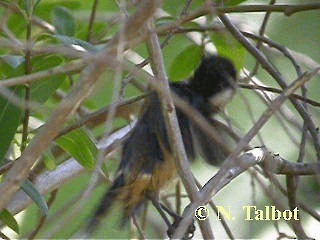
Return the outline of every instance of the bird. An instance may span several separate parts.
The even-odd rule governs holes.
[[[147,98],[144,110],[137,122],[131,134],[124,143],[122,149],[121,159],[112,184],[103,196],[95,210],[93,215],[86,228],[87,234],[91,234],[99,223],[101,219],[107,215],[112,205],[115,201],[120,201],[123,205],[123,222],[127,222],[131,217],[138,213],[144,202],[148,200],[150,196],[158,196],[161,189],[170,183],[176,175],[175,166],[171,146],[170,146],[163,116],[161,110],[160,100],[156,92],[152,92]],[[237,72],[232,62],[227,58],[216,55],[207,55],[202,58],[200,63],[190,78],[184,81],[170,83],[170,90],[180,97],[199,112],[206,119],[210,120],[213,114],[217,113],[230,99],[234,93],[236,88]],[[209,139],[205,133],[194,123],[177,107],[176,111],[178,122],[187,156],[190,161],[194,159],[198,153],[211,165],[218,165],[223,161],[224,155],[222,151]]]

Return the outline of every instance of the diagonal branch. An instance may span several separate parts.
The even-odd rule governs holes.
[[[78,176],[85,171],[85,168],[78,163],[74,158],[71,158],[59,165],[58,165],[56,169],[52,171],[46,171],[38,176],[34,179],[34,183],[39,192],[43,195],[47,194],[60,187],[67,182],[74,178]],[[106,152],[111,151],[114,147],[120,143],[126,138],[133,128],[135,124],[134,123],[126,126],[113,133],[106,139],[99,141],[98,148]],[[11,201],[5,206],[12,214],[16,214],[24,209],[33,202],[32,201],[23,190],[19,190],[13,197]]]
[[[192,201],[196,199],[198,190],[192,174],[190,170],[189,163],[184,147],[182,140],[181,133],[178,124],[176,113],[173,102],[173,100],[170,94],[170,89],[167,76],[165,72],[163,62],[160,45],[158,39],[157,35],[154,29],[153,23],[149,23],[148,28],[150,32],[150,37],[148,40],[148,46],[152,61],[152,68],[156,78],[159,82],[160,88],[156,89],[158,93],[161,102],[163,115],[165,120],[166,127],[169,140],[174,157],[179,174],[182,180]]]

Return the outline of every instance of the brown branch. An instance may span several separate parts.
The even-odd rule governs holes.
[[[176,113],[171,95],[170,94],[170,89],[168,81],[164,68],[163,60],[160,46],[156,32],[155,34],[153,23],[149,23],[148,30],[150,33],[150,37],[148,40],[148,46],[150,54],[152,61],[152,68],[155,75],[159,82],[159,88],[155,90],[158,92],[161,103],[162,110],[169,139],[169,142],[171,146],[179,175],[192,201],[196,199],[198,190],[189,166],[189,162],[183,144],[180,129],[176,126],[179,126],[177,120]]]
[[[275,48],[276,49],[279,51],[290,60],[296,70],[297,76],[301,76],[302,72],[301,73],[301,68],[293,57],[289,50],[285,47],[274,42],[268,38],[264,36],[257,36],[254,34],[246,32],[242,32],[244,36],[249,37],[251,38],[259,41],[265,43],[271,47]],[[253,75],[252,72],[251,74]]]
[[[194,217],[194,211],[198,208],[196,207],[204,205],[211,200],[209,199],[217,194],[221,189],[229,183],[235,178],[245,171],[250,167],[264,160],[265,155],[267,151],[265,148],[258,148],[249,151],[245,153],[239,158],[235,161],[231,160],[225,161],[223,163],[214,177],[213,176],[200,191],[201,195],[198,201],[192,202],[186,207],[182,216],[183,217],[178,226],[173,236],[173,239],[177,239],[181,238]],[[210,190],[207,190],[209,186]]]
[[[265,15],[263,19],[263,21],[260,27],[259,32],[259,36],[263,36],[265,32],[267,24],[270,18],[271,14],[271,13],[269,10]],[[250,75],[253,76],[258,72],[259,66],[260,66],[258,60],[257,62],[256,60],[255,65]],[[260,40],[259,40],[256,45],[257,49],[260,49],[262,45],[262,41]],[[274,5],[276,1],[277,0],[270,0],[269,4],[272,5]]]
[[[89,54],[85,52],[77,50],[69,46],[67,46],[60,44],[55,44],[51,45],[34,46],[31,52],[32,56],[46,53],[55,53],[60,54],[64,56],[74,58],[78,58],[86,56],[90,55]],[[5,38],[0,38],[0,46],[3,47],[10,49],[15,53],[20,54],[22,50],[23,51],[26,51],[28,48],[27,43],[23,42],[20,44],[11,41]]]
[[[67,73],[69,73],[80,70],[85,66],[89,59],[88,60],[84,59],[80,60],[78,60],[70,62],[64,65],[55,67],[45,70],[22,76],[10,78],[8,79],[4,79],[0,81],[0,87],[9,87],[34,82],[41,79],[49,76]]]
[[[0,167],[0,175],[1,175],[7,171],[11,168],[14,162],[14,161],[9,160],[5,160]]]
[[[92,41],[93,27],[95,19],[97,8],[99,0],[94,0],[94,1],[91,11],[89,23],[88,30],[87,41],[90,42]]]
[[[191,201],[195,201],[198,197],[198,190],[192,173],[190,169],[190,165],[188,159],[184,146],[179,126],[173,101],[172,97],[170,94],[170,89],[167,76],[164,67],[163,59],[160,45],[159,40],[154,28],[154,24],[152,20],[147,24],[147,29],[150,33],[150,36],[147,41],[149,51],[151,60],[151,66],[153,70],[155,77],[158,79],[160,87],[159,91],[157,92],[160,99],[162,109],[162,113],[164,117],[165,125],[167,132],[170,146],[173,152],[173,159],[175,163],[177,171],[183,183],[186,190]],[[210,225],[200,222],[201,230],[203,237],[211,239],[213,238],[212,229],[211,231]]]
[[[57,189],[67,182],[83,173],[86,170],[73,158],[68,159],[68,160],[57,166],[55,170],[50,171],[46,171],[38,176],[34,177],[34,185],[42,195],[49,193],[56,189]],[[121,143],[128,135],[131,131],[135,124],[131,124],[127,126],[122,128],[111,134],[108,138],[100,141],[97,147],[100,149],[104,149],[108,152],[112,150],[115,146]],[[19,190],[14,196],[10,202],[5,206],[12,214],[16,214],[24,209],[33,202],[22,190]]]
[[[222,8],[217,10],[219,13],[230,13],[234,12],[238,13],[243,12],[281,12],[285,14],[286,16],[290,16],[296,13],[304,11],[307,11],[320,9],[320,4],[318,3],[313,4],[290,5],[241,5],[235,6]]]
[[[45,223],[47,216],[46,215],[42,215],[35,229],[32,231],[28,237],[28,240],[36,239],[35,238],[35,237],[39,232]],[[53,203],[56,198],[58,190],[57,189],[52,192],[51,193],[50,197],[47,203],[48,207],[50,208],[50,207]]]
[[[106,121],[109,117],[110,105],[107,106],[102,108],[94,112],[84,115],[80,120],[73,124],[62,129],[59,133],[56,138],[57,138],[71,131],[81,127],[86,124],[95,125],[97,125]],[[143,94],[137,97],[132,98],[121,102],[116,106],[115,112],[115,116],[117,117],[122,116],[123,118],[123,114],[125,111],[125,114],[129,114],[133,112],[132,108],[137,108],[136,104],[137,105],[140,105],[140,101],[145,98],[149,94],[147,93],[148,94]]]
[[[318,160],[318,162],[310,163],[304,163],[294,162],[288,161],[284,159],[279,155],[268,155],[268,160],[266,161],[262,164],[268,171],[273,173],[275,174],[296,175],[315,175],[320,173],[320,164]]]
[[[242,88],[249,89],[254,89],[258,90],[267,91],[275,93],[278,93],[280,94],[284,91],[276,88],[261,86],[257,85],[241,83],[237,84]],[[316,107],[320,107],[320,103],[314,100],[307,98],[306,99],[302,96],[297,94],[293,94],[288,97],[290,98],[295,98],[302,101],[307,101],[305,102]]]
[[[29,103],[31,100],[31,86],[30,84],[26,84],[24,88],[25,90],[24,101],[25,107],[24,114],[22,122],[22,131],[21,144],[20,151],[23,152],[27,145],[28,140],[28,136],[29,130],[28,132],[29,124],[30,112]],[[28,12],[27,22],[27,26],[26,29],[27,29],[26,33],[26,37],[27,47],[25,54],[25,74],[27,75],[31,73],[32,71],[31,54],[32,44],[31,37],[31,33],[32,25],[30,20],[31,16],[30,14],[30,17]]]
[[[279,12],[283,13],[287,16],[290,16],[296,13],[304,11],[307,11],[320,9],[320,5],[319,3],[315,3],[313,4],[289,5],[281,5],[283,4],[275,5],[241,5],[226,7],[217,7],[216,10],[218,14],[227,13],[239,13],[258,12]]]

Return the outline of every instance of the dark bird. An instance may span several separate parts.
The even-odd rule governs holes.
[[[159,192],[176,174],[174,161],[169,144],[163,116],[161,111],[160,100],[154,91],[147,99],[145,109],[128,139],[124,142],[121,160],[114,181],[100,202],[87,228],[87,232],[92,232],[98,224],[100,219],[107,214],[110,207],[115,200],[123,202],[123,218],[128,219],[139,210],[139,207],[147,200],[150,193],[154,196],[158,196]],[[171,83],[170,87],[172,91],[182,98],[201,113],[206,119],[210,120],[211,116],[218,111],[221,106],[225,105],[232,95],[234,91],[236,82],[236,71],[230,60],[219,56],[210,56],[204,57],[191,78],[184,82],[179,82]],[[223,160],[224,156],[220,149],[213,142],[209,140],[205,133],[198,127],[181,111],[177,108],[177,117],[187,155],[190,160],[195,158],[197,152],[208,162],[213,165],[217,165]]]

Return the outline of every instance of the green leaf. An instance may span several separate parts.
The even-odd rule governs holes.
[[[26,25],[28,21],[29,21],[32,14],[25,4],[24,0],[20,0],[15,2],[17,3],[14,5],[18,8],[19,14],[9,14],[6,23],[9,29],[17,39],[25,39],[26,35],[26,29],[27,31]],[[10,50],[6,46],[6,51]],[[15,51],[16,53],[20,52],[24,52],[22,51]],[[19,2],[19,5],[17,5],[16,4],[18,3]],[[0,2],[4,2],[5,1],[0,1]],[[11,2],[13,1],[9,1],[7,2]],[[3,8],[0,9],[3,10]]]
[[[21,186],[21,189],[34,201],[41,211],[43,215],[47,215],[48,213],[48,207],[46,202],[44,198],[39,192],[34,185],[30,180],[25,180]]]
[[[53,22],[54,25],[58,34],[69,36],[74,36],[75,32],[75,22],[73,17],[71,13],[68,8],[62,7],[55,7],[53,10],[52,14]]]
[[[196,45],[192,45],[187,47],[178,54],[173,61],[170,67],[169,74],[169,78],[172,80],[180,80],[189,76],[190,76],[193,71],[199,63],[199,62],[201,58],[202,50],[201,46]]]
[[[21,110],[5,98],[0,95],[0,147],[0,162],[3,162],[6,154],[14,137],[16,131],[21,121]],[[3,63],[0,66],[0,70],[1,78],[5,78],[18,76],[24,74],[24,57],[17,55],[1,55],[0,59]],[[21,85],[10,89],[16,96],[21,97],[23,91]]]
[[[7,152],[14,137],[16,130],[21,122],[22,110],[13,104],[4,97],[0,96],[0,127],[0,149],[0,162],[4,161],[4,157]],[[31,93],[32,100],[43,104],[55,91],[61,84],[66,77],[63,75],[57,75],[40,80],[32,84]],[[5,76],[1,76],[7,78],[25,74],[24,73],[25,64],[21,56],[10,56],[5,58],[6,60],[4,64],[0,64],[0,72]],[[55,56],[39,56],[32,58],[33,72],[44,70],[62,64],[62,58]],[[15,95],[21,98],[23,94],[23,86],[18,86],[10,89]],[[6,63],[8,60],[9,64]]]
[[[245,50],[239,42],[233,38],[233,37],[230,33],[224,32],[216,32],[211,34],[211,39],[215,46],[219,55],[226,57],[232,60],[238,72],[243,67],[244,63]]]
[[[65,75],[53,75],[55,76],[45,78],[35,82],[31,84],[31,97],[33,101],[37,101],[39,103],[44,103],[49,97],[53,95],[56,90],[61,84],[64,80],[65,79]],[[44,70],[60,65],[63,61],[61,57],[56,56],[52,55],[53,56],[40,56],[32,58],[33,72],[36,72]]]
[[[48,14],[48,13],[52,13],[54,8],[58,6],[65,7],[71,10],[77,9],[81,7],[81,5],[83,4],[76,0],[72,0],[64,1],[60,0],[57,0],[53,1],[42,1],[35,9],[34,15],[35,15],[38,17],[47,21],[51,21],[52,19],[52,14]]]
[[[19,226],[13,215],[8,211],[9,210],[4,209],[0,212],[0,220],[6,225],[18,234],[19,234]]]
[[[3,162],[6,154],[14,137],[16,130],[18,127],[21,121],[21,110],[6,99],[4,97],[0,96],[0,149],[0,162]],[[15,95],[20,96],[22,92],[22,88],[20,87],[16,87],[16,88],[12,90]]]
[[[102,50],[102,47],[100,46],[95,46],[87,42],[80,39],[79,39],[72,37],[61,35],[54,35],[57,39],[67,45],[71,45],[69,46],[76,45],[81,46],[81,47],[90,52],[96,53]]]
[[[83,129],[77,129],[75,130],[70,132],[60,137],[55,141],[57,144],[59,146],[77,160],[80,164],[86,168],[91,169],[94,167],[94,161],[96,157],[97,153],[97,149],[93,141]]]

